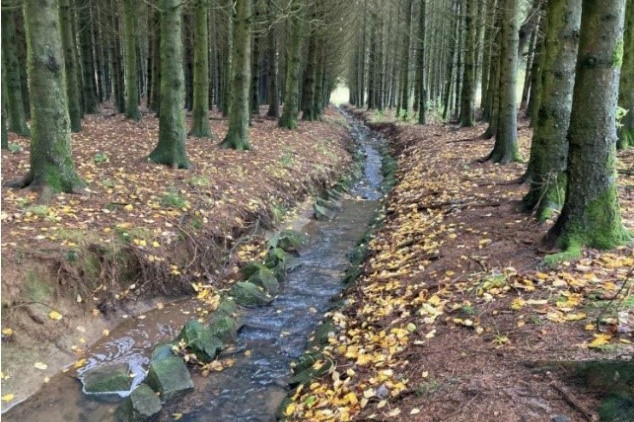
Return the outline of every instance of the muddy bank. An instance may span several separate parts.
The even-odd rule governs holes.
[[[188,147],[196,168],[192,172],[174,171],[149,164],[142,159],[145,150],[150,150],[155,138],[156,120],[149,115],[137,124],[104,115],[90,116],[82,133],[73,135],[74,153],[80,174],[89,184],[90,194],[84,197],[61,195],[45,206],[36,205],[33,193],[3,189],[2,308],[2,395],[13,394],[13,399],[2,402],[3,411],[24,399],[62,368],[83,359],[87,350],[122,322],[144,326],[139,316],[148,310],[167,307],[169,303],[185,295],[205,296],[202,302],[183,306],[182,312],[192,312],[188,307],[202,307],[233,277],[236,259],[248,259],[258,245],[242,250],[249,242],[256,243],[262,240],[255,234],[279,224],[302,198],[328,187],[349,165],[354,147],[345,128],[345,121],[331,109],[323,122],[302,124],[297,132],[276,129],[274,121],[255,119],[252,131],[254,151],[246,153],[222,150],[205,140],[190,139]],[[26,170],[28,158],[28,140],[12,136],[12,141],[23,146],[23,152],[11,153],[3,150],[3,181]],[[214,131],[219,137],[226,129],[224,121],[212,120]]]

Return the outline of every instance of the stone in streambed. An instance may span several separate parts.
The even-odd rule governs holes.
[[[185,325],[176,340],[184,340],[188,349],[195,354],[198,359],[204,362],[208,362],[214,359],[218,354],[222,348],[223,345],[220,339],[212,335],[211,331],[208,327],[204,327],[201,323],[194,319],[190,319]]]
[[[115,393],[123,391],[129,391],[132,385],[133,379],[130,375],[129,367],[127,363],[121,363],[119,364],[114,364],[101,366],[89,371],[82,375],[81,380],[84,386],[85,393]]]
[[[161,408],[161,402],[154,391],[147,384],[140,384],[117,409],[115,414],[119,422],[144,422],[150,420],[160,412]]]
[[[153,349],[151,357],[151,361],[156,361],[160,360],[174,356],[172,348],[175,344],[170,342],[164,342],[162,343],[158,343]]]
[[[302,246],[304,246],[308,241],[308,237],[304,234],[294,230],[284,230],[275,236],[276,244],[271,246],[276,246],[288,252],[298,252]]]
[[[254,307],[263,306],[271,302],[274,299],[261,288],[247,281],[245,282],[238,282],[234,284],[230,292],[230,296],[232,296],[237,304],[246,307]]]
[[[146,382],[152,389],[160,393],[163,400],[170,400],[194,389],[194,385],[188,369],[183,360],[179,357],[174,356],[157,361],[151,362]]]
[[[279,290],[279,284],[277,279],[274,273],[269,269],[265,267],[256,272],[257,273],[252,274],[248,281],[264,289],[265,292],[271,295],[276,295]]]
[[[215,312],[209,320],[209,329],[212,335],[224,343],[230,343],[236,341],[239,325],[235,317],[232,316],[223,312]]]
[[[327,208],[324,207],[316,203],[316,204],[313,205],[314,216],[316,220],[323,221],[331,220],[335,218],[336,214],[336,212]]]
[[[245,265],[245,266],[241,268],[241,272],[244,278],[244,279],[248,279],[249,277],[263,268],[268,268],[263,264],[258,262],[253,261],[249,262]]]

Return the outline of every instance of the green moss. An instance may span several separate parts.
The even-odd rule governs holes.
[[[31,268],[27,271],[26,280],[26,293],[29,300],[35,302],[41,302],[45,301],[51,297],[53,293],[52,287],[44,281],[43,281],[41,276],[36,270]]]
[[[621,68],[623,62],[624,48],[624,42],[622,38],[617,42],[613,56],[613,66],[616,68]]]
[[[160,203],[162,206],[170,208],[175,208],[179,209],[188,206],[189,202],[184,198],[175,192],[167,192],[161,196]]]

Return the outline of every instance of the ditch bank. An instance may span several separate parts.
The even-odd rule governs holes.
[[[2,312],[2,413],[49,383],[62,368],[88,365],[87,350],[99,350],[106,359],[127,354],[135,341],[110,342],[110,334],[119,327],[134,331],[146,346],[156,338],[168,338],[195,313],[205,314],[218,305],[220,291],[239,276],[238,262],[250,260],[262,249],[263,233],[280,224],[304,198],[335,185],[351,163],[355,147],[346,130],[347,123],[335,110],[327,111],[324,123],[303,123],[296,132],[277,129],[274,121],[255,119],[252,134],[254,151],[243,153],[219,149],[207,140],[189,140],[194,171],[173,171],[130,157],[130,152],[151,148],[158,121],[149,115],[137,124],[104,116],[89,116],[82,134],[73,134],[74,153],[80,174],[89,184],[88,196],[62,195],[41,206],[31,192],[3,189]],[[28,140],[11,136],[11,141],[22,148],[3,153],[3,180],[28,166]],[[220,137],[226,128],[221,120],[212,120],[214,132]],[[168,324],[162,324],[162,315],[169,313]],[[108,133],[119,132],[116,142]],[[193,295],[197,299],[177,301]]]

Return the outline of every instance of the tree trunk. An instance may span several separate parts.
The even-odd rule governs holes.
[[[79,37],[80,43],[83,74],[83,109],[84,113],[89,114],[95,113],[97,109],[97,103],[95,79],[94,59],[93,54],[92,23],[91,10],[91,0],[82,0],[78,3],[79,29]]]
[[[531,85],[525,116],[531,118],[531,127],[533,123],[533,117],[537,116],[541,101],[542,81],[541,72],[542,74],[542,63],[545,52],[545,45],[544,41],[545,37],[545,31],[540,28],[548,28],[547,16],[542,21],[537,37],[535,52],[532,65],[531,74]]]
[[[467,1],[465,16],[465,30],[466,34],[464,56],[463,82],[462,85],[460,115],[459,122],[462,127],[470,127],[475,125],[475,70],[477,46],[476,40],[477,24],[477,5],[475,0]]]
[[[20,186],[28,186],[44,192],[48,190],[55,192],[75,192],[83,186],[75,170],[71,151],[70,126],[64,78],[64,62],[57,0],[25,0],[24,11],[28,50],[27,56],[29,83],[33,99],[38,99],[31,102],[32,130],[31,136],[30,169]]]
[[[306,71],[303,88],[302,97],[302,120],[309,121],[314,121],[316,118],[314,110],[315,85],[317,66],[317,50],[318,46],[316,40],[316,35],[313,33],[310,37],[308,49],[308,54]]]
[[[251,71],[250,92],[250,116],[259,116],[260,100],[260,60],[261,38],[259,33],[260,7],[255,6],[254,16],[251,20],[258,23],[258,27],[253,29],[252,44]]]
[[[272,25],[269,30],[268,37],[268,62],[269,102],[269,107],[267,112],[267,116],[275,118],[279,118],[280,114],[279,107],[280,100],[278,83],[279,71],[278,59],[276,26]],[[272,23],[275,17],[273,7],[272,0],[268,0],[268,13],[270,25]]]
[[[581,0],[551,0],[548,5],[548,24],[545,42],[541,88],[541,105],[535,120],[531,149],[531,183],[530,190],[523,200],[524,207],[528,210],[537,209],[538,219],[543,220],[550,218],[553,210],[557,209],[563,204],[566,181],[565,174],[568,145],[566,139],[571,110],[581,13]]]
[[[282,115],[278,123],[280,127],[291,129],[296,128],[299,109],[298,99],[299,95],[299,83],[301,67],[302,35],[302,6],[300,0],[293,0],[291,8],[289,43],[287,54],[287,58],[284,100]]]
[[[401,91],[399,103],[397,107],[397,113],[402,110],[401,117],[403,120],[407,120],[408,116],[409,102],[409,64],[410,42],[412,11],[413,0],[406,0],[405,9],[405,26],[403,34],[403,40],[401,62],[401,72],[400,76],[401,84]]]
[[[136,17],[139,11],[135,6],[136,0],[123,0],[125,53],[124,57],[125,79],[125,96],[126,100],[125,111],[125,117],[132,120],[138,121],[141,117],[138,105],[137,62],[137,33],[138,23]]]
[[[458,28],[460,24],[459,19],[455,15],[459,10],[459,0],[453,0],[452,11],[454,13],[454,21],[453,28],[451,31],[452,36],[450,40],[449,56],[447,62],[447,73],[445,81],[445,87],[443,98],[443,103],[444,107],[442,116],[445,121],[448,119],[451,107],[450,102],[450,98],[455,62],[455,55],[457,48],[458,39],[457,34],[459,33]]]
[[[426,124],[426,103],[425,80],[425,41],[426,19],[426,0],[420,0],[419,23],[418,57],[417,62],[417,68],[419,75],[417,80],[419,93],[418,98],[418,124],[422,125]]]
[[[621,70],[619,94],[619,106],[628,111],[621,122],[622,126],[619,129],[619,137],[618,148],[623,149],[630,147],[634,147],[634,0],[627,0],[627,5],[625,21],[624,52]]]
[[[504,164],[520,160],[517,141],[517,113],[516,90],[518,59],[518,44],[519,40],[518,31],[519,0],[505,0],[504,5],[502,31],[502,43],[499,98],[498,121],[494,148],[488,158],[496,163]]]
[[[251,148],[249,141],[249,102],[251,47],[250,24],[252,5],[252,0],[237,0],[236,7],[236,17],[233,26],[233,39],[232,82],[232,98],[229,111],[229,126],[227,135],[221,144],[222,147],[240,150],[247,150]]]
[[[230,105],[231,107],[233,93],[232,92],[233,79],[232,71],[234,32],[234,19],[233,12],[234,0],[225,0],[227,12],[227,17],[226,21],[227,25],[227,40],[225,47],[225,51],[223,75],[223,87],[221,107],[220,108],[224,116],[228,116],[230,111]]]
[[[194,37],[194,48],[193,103],[192,124],[190,135],[202,138],[211,138],[212,134],[209,122],[209,44],[207,4],[207,0],[196,0],[194,15],[195,22]]]
[[[71,9],[71,4],[70,0],[59,0],[60,26],[64,56],[65,66],[66,88],[67,97],[70,121],[70,125],[72,132],[77,132],[81,131],[82,117],[81,98],[79,88],[79,76],[75,51],[75,39],[72,30],[73,11]]]
[[[7,11],[2,12],[2,48],[3,68],[6,68],[5,77],[7,89],[10,130],[20,135],[25,136],[29,136],[29,129],[27,124],[22,93],[22,86],[21,79],[27,75],[21,75],[17,52],[17,47],[15,23],[15,16],[17,12]]]
[[[1,121],[0,140],[0,149],[5,149],[5,150],[9,148],[8,137],[7,112],[8,105],[8,101],[6,75],[6,67],[3,65],[0,70],[1,72],[1,106],[0,117]]]
[[[161,68],[159,134],[158,144],[149,156],[150,160],[156,163],[163,164],[176,168],[191,168],[186,149],[185,114],[184,108],[185,94],[183,64],[183,50],[181,34],[182,12],[182,0],[160,0],[160,40]]]
[[[325,50],[322,42],[318,42],[319,46],[318,51],[318,57],[317,61],[318,65],[318,69],[315,84],[315,90],[313,110],[314,110],[314,120],[321,120],[323,115],[324,102],[323,99],[326,94],[325,83],[324,85],[325,73],[325,53],[324,55]]]
[[[627,241],[629,237],[622,225],[617,193],[615,112],[617,103],[619,75],[623,51],[623,33],[625,0],[601,1],[583,0],[580,37],[570,123],[568,134],[569,147],[567,174],[568,181],[564,205],[561,214],[546,238],[564,250],[564,254],[551,257],[552,261],[579,256],[581,247],[586,246],[608,249]]]

